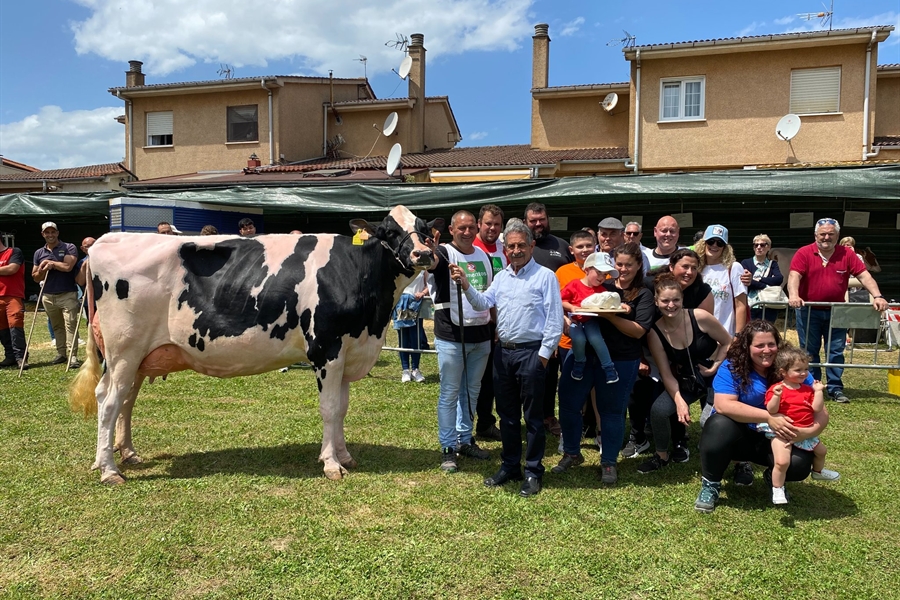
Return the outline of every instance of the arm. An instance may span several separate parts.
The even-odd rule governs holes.
[[[495,288],[493,283],[484,294],[471,287],[467,279],[463,274],[462,269],[456,265],[450,263],[449,268],[451,278],[459,285],[461,285],[466,298],[474,309],[480,311],[488,310],[495,305],[495,300],[493,291]]]
[[[539,356],[545,367],[550,357],[556,352],[563,329],[563,312],[558,281],[552,274],[543,281],[543,304],[546,317],[542,333],[542,346],[539,352]]]
[[[0,276],[10,276],[16,274],[22,266],[21,264],[17,263],[10,263],[10,264],[0,267]]]
[[[713,357],[714,363],[708,368],[701,365],[697,368],[701,375],[708,377],[715,375],[722,363],[726,357],[728,349],[733,339],[731,336],[712,314],[701,309],[694,309],[694,315],[696,320],[701,331],[711,336],[718,344],[717,350]]]
[[[623,318],[615,313],[601,313],[598,316],[606,319],[617,329],[624,334],[633,338],[639,339],[645,335],[647,331],[639,323]],[[631,311],[628,305],[623,303],[621,306]]]
[[[747,293],[741,293],[735,299],[735,331],[738,332],[742,331],[747,321],[749,309],[748,308]]]
[[[759,423],[766,422],[776,435],[785,440],[793,440],[797,435],[799,429],[793,426],[791,418],[781,415],[770,415],[767,410],[753,407],[740,401],[737,395],[716,392],[714,398],[714,406],[716,411],[740,423]]]
[[[714,296],[710,292],[706,297],[700,304],[698,308],[708,313],[712,314],[714,311]]]
[[[888,306],[887,301],[883,298],[876,282],[866,269],[856,276],[868,292],[874,297],[873,302],[873,306],[875,310],[882,311],[887,310]]]
[[[768,286],[781,286],[784,281],[784,277],[780,270],[777,261],[771,261],[769,275],[760,279],[759,282],[763,287]]]
[[[804,428],[797,428],[797,436],[793,439],[800,440],[807,439],[812,437],[819,436],[822,432],[826,428],[830,418],[828,411],[824,409],[814,414],[814,422],[812,426]]]
[[[783,384],[779,384],[773,387],[771,396],[768,400],[766,407],[770,415],[776,415],[779,413],[783,390]]]
[[[647,335],[648,346],[655,361],[658,367],[660,375],[667,393],[674,401],[679,422],[686,424],[690,423],[690,415],[688,406],[681,395],[678,382],[672,373],[669,361],[664,348],[655,331],[651,329]]]
[[[802,276],[800,273],[791,269],[789,273],[787,288],[788,288],[789,304],[792,308],[799,308],[804,305],[804,301],[799,296],[799,287]]]
[[[86,286],[86,273],[88,262],[86,258],[75,277],[75,283],[83,288]],[[421,298],[417,295],[417,299]]]
[[[824,394],[826,387],[821,381],[815,381],[813,385],[814,394],[812,404],[813,411],[817,413],[822,411],[824,408]]]

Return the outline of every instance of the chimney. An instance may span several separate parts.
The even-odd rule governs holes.
[[[408,152],[424,152],[425,124],[425,60],[424,35],[420,33],[415,33],[410,36],[410,42],[408,48],[409,55],[412,59],[412,64],[408,79],[408,97],[416,101],[411,112],[412,122],[410,128],[408,141],[410,145]]]
[[[540,89],[548,87],[549,57],[549,46],[550,40],[548,32],[549,25],[545,23],[535,24],[535,32],[533,39],[532,89]],[[544,149],[546,138],[540,113],[539,101],[532,96],[531,125],[531,148],[536,149]]]
[[[248,159],[248,163],[247,164],[248,168],[257,168],[261,166],[261,161],[255,153],[252,153]]]
[[[129,60],[129,71],[126,72],[126,87],[136,87],[145,85],[145,76],[142,72],[141,68],[143,63],[141,61],[133,60]]]

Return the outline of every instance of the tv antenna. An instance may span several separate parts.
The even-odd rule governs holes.
[[[835,3],[831,0],[831,4],[828,8],[823,2],[822,7],[827,10],[814,13],[801,13],[796,15],[807,21],[810,21],[817,18],[821,19],[820,24],[823,29],[827,24],[829,31],[832,30],[833,4]]]
[[[224,79],[229,80],[233,78],[236,68],[235,68],[228,64],[220,64],[220,68],[217,70],[217,74]]]
[[[368,79],[367,78],[367,57],[363,55],[359,55],[359,59],[352,59],[358,62],[361,62],[364,68],[364,78]]]
[[[396,39],[394,40],[390,40],[385,43],[385,46],[394,48],[401,51],[406,52],[408,47],[409,41],[408,37],[399,33],[395,33]]]
[[[609,46],[622,45],[624,49],[632,48],[635,46],[636,36],[635,36],[624,30],[625,37],[611,40],[605,45]]]

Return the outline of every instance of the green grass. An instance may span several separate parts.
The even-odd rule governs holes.
[[[44,329],[38,326],[31,369],[19,380],[10,369],[0,373],[0,598],[744,598],[895,598],[900,582],[897,521],[900,474],[900,398],[886,394],[886,372],[848,371],[849,405],[829,404],[833,421],[823,436],[829,447],[829,465],[843,474],[839,483],[789,483],[793,499],[785,508],[773,508],[759,476],[753,487],[739,490],[726,481],[720,507],[711,515],[696,514],[692,505],[698,490],[697,425],[691,426],[691,461],[645,477],[636,473],[637,459],[622,462],[618,487],[601,488],[596,478],[597,452],[586,448],[587,463],[562,477],[547,472],[544,491],[533,499],[520,499],[515,485],[492,491],[481,484],[498,466],[499,443],[483,444],[494,454],[490,462],[464,461],[457,475],[441,475],[436,434],[437,368],[433,355],[422,360],[427,384],[400,384],[397,355],[385,352],[370,376],[352,386],[346,429],[349,448],[360,466],[341,482],[326,481],[317,459],[322,433],[312,373],[301,369],[225,381],[182,372],[144,387],[134,412],[135,444],[145,463],[124,469],[128,483],[111,489],[92,471],[97,425],[68,411],[63,366],[39,366],[54,357]],[[549,437],[547,467],[556,463],[556,438]]]

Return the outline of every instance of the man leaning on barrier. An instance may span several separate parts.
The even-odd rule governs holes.
[[[850,276],[856,277],[873,297],[874,310],[883,311],[889,308],[875,281],[859,258],[851,248],[838,245],[840,226],[836,219],[824,218],[817,221],[814,231],[815,242],[799,249],[792,258],[788,280],[789,305],[796,309],[797,331],[800,346],[811,356],[811,362],[819,362],[818,354],[823,341],[830,344],[826,350],[827,364],[843,364],[847,330],[843,328],[830,328],[831,306],[806,306],[806,303],[825,303],[844,302]],[[842,378],[843,367],[826,367],[827,392],[834,401],[848,404],[849,398],[844,394]],[[816,380],[822,380],[821,367],[814,367],[811,372]]]

